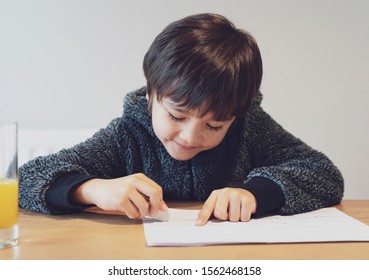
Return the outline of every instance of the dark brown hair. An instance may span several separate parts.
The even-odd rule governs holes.
[[[259,90],[262,78],[262,62],[259,49],[254,38],[247,32],[236,28],[229,20],[222,16],[214,14],[198,14],[181,19],[170,24],[157,36],[144,57],[143,68],[147,83],[147,89],[149,97],[149,104],[151,104],[154,93],[158,101],[165,97],[174,102],[177,106],[192,110],[197,110],[201,117],[212,111],[216,120],[226,120],[234,116],[240,116],[246,112]]]

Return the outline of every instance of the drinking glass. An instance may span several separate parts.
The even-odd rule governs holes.
[[[18,242],[18,169],[18,127],[16,122],[8,123],[10,122],[0,122],[0,249],[16,245]]]

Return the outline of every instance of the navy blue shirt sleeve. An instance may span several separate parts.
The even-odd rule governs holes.
[[[255,177],[246,182],[244,188],[251,192],[255,196],[257,203],[257,210],[253,217],[258,217],[275,214],[285,203],[285,198],[283,193],[280,187],[273,181],[263,177]]]
[[[85,182],[96,177],[83,174],[73,173],[71,174],[67,174],[59,177],[52,183],[50,187],[47,191],[45,195],[46,202],[53,208],[63,213],[73,213],[81,211],[87,207],[92,205],[83,205],[74,203],[70,196],[73,190]]]

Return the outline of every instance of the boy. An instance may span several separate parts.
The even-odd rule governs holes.
[[[343,180],[339,171],[325,155],[314,150],[287,132],[262,110],[259,90],[262,77],[262,62],[257,44],[251,35],[244,31],[236,29],[225,17],[213,14],[201,14],[184,18],[169,25],[157,36],[144,58],[144,71],[148,86],[126,95],[124,105],[124,114],[85,142],[52,155],[37,158],[20,168],[20,206],[35,211],[52,214],[69,213],[82,210],[89,205],[96,205],[102,209],[124,211],[129,218],[141,219],[148,214],[154,215],[158,210],[167,211],[165,200],[200,200],[205,202],[198,216],[197,225],[204,225],[212,215],[220,220],[247,221],[252,217],[275,214],[295,214],[338,204],[343,197]]]

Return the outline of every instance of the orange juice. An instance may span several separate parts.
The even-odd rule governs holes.
[[[18,210],[18,184],[17,180],[0,178],[0,228],[7,228],[17,224]]]

